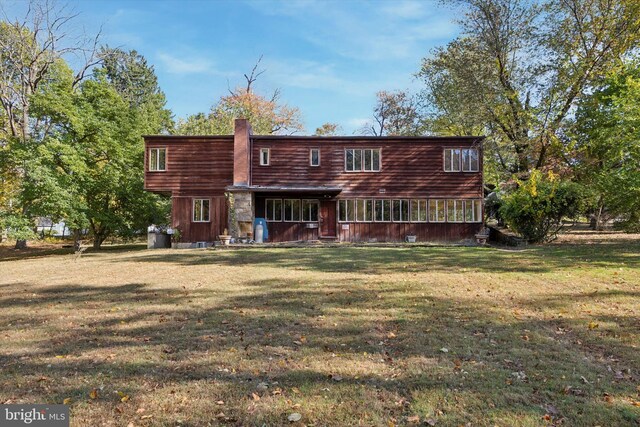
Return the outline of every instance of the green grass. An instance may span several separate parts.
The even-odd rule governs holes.
[[[640,242],[622,239],[592,244],[560,244],[516,250],[469,247],[362,247],[218,250],[117,250],[87,253],[76,261],[73,254],[46,254],[0,261],[0,403],[60,403],[71,398],[72,425],[155,425],[162,426],[251,425],[284,425],[290,413],[299,412],[303,418],[293,425],[408,425],[428,421],[440,426],[538,426],[560,424],[571,426],[636,426],[640,421],[640,330]],[[89,397],[96,388],[98,399]]]

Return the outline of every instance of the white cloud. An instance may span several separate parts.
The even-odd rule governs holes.
[[[351,118],[345,121],[349,128],[359,129],[367,125],[371,122],[371,118]]]
[[[183,74],[206,73],[214,71],[213,64],[209,59],[197,57],[195,58],[180,58],[164,52],[157,53],[158,58],[169,73],[176,74]]]
[[[436,2],[377,2],[373,3],[359,2],[322,2],[310,1],[270,2],[261,1],[248,3],[265,16],[283,16],[298,22],[299,26],[306,28],[306,32],[294,34],[313,44],[347,58],[362,60],[384,61],[417,57],[427,54],[424,45],[435,40],[453,38],[457,29],[450,16],[437,6]]]

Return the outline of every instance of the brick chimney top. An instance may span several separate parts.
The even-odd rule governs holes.
[[[235,119],[234,140],[234,161],[233,186],[250,186],[250,158],[251,148],[250,143],[251,127],[247,119]]]

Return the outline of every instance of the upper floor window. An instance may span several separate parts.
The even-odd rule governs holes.
[[[474,148],[463,149],[461,148],[454,148],[450,149],[444,149],[444,170],[448,172],[457,172],[461,171],[466,172],[477,172],[479,169],[479,159],[478,150]]]
[[[166,171],[166,148],[151,148],[149,151],[149,171]]]
[[[364,171],[368,172],[375,171],[380,171],[381,166],[380,153],[380,149],[345,149],[345,171]]]
[[[270,165],[270,149],[268,148],[260,148],[260,165],[262,166],[266,166]]]
[[[320,164],[320,150],[316,148],[314,149],[310,149],[310,166],[319,166]]]
[[[210,199],[194,199],[193,204],[193,222],[210,222]]]

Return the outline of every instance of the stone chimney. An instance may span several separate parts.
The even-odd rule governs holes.
[[[234,158],[233,181],[233,186],[249,186],[250,182],[250,156],[251,150],[250,141],[251,127],[247,119],[235,119],[234,140]]]

